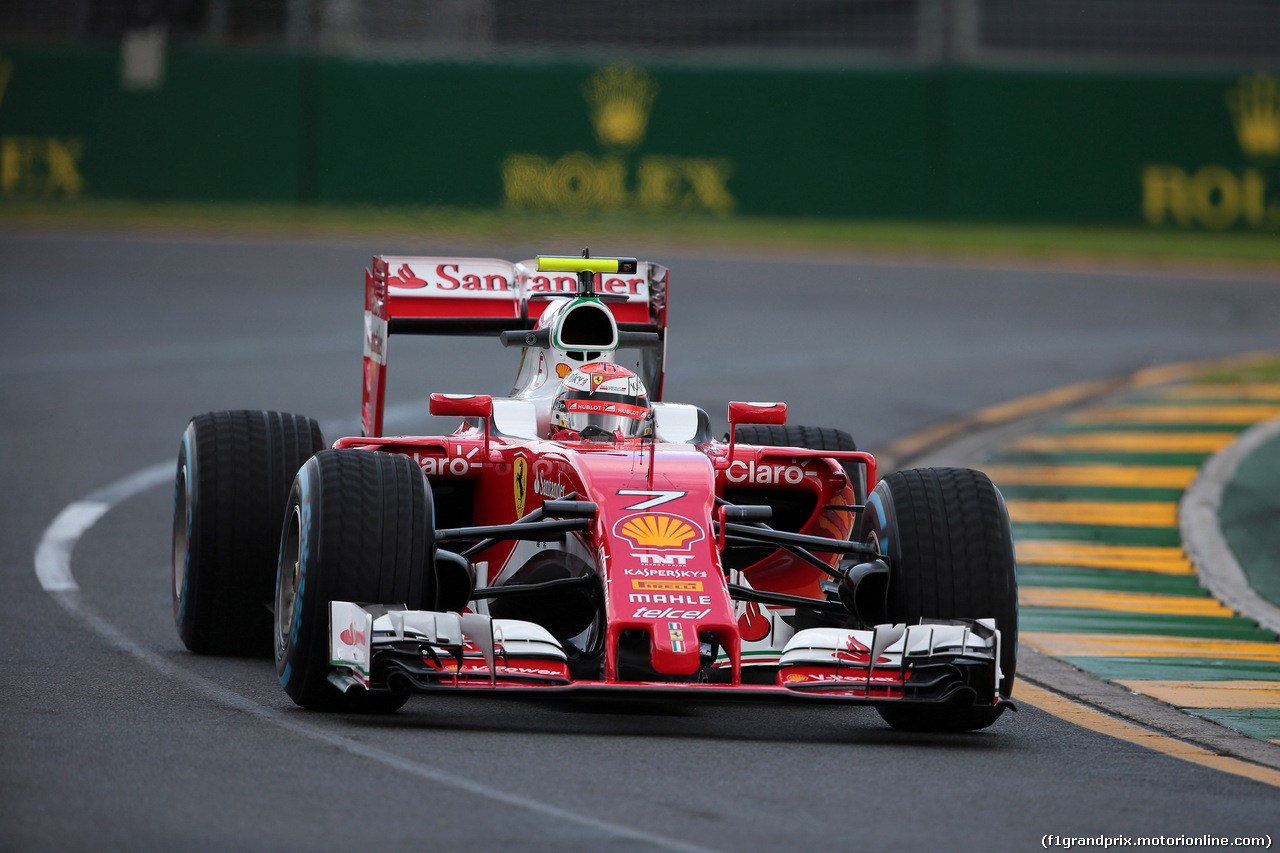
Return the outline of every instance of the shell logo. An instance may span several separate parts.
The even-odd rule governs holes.
[[[662,513],[656,513],[629,517],[618,522],[614,527],[615,534],[625,537],[631,541],[636,548],[651,548],[688,550],[694,542],[702,540],[704,534],[703,530],[693,522],[678,516]]]

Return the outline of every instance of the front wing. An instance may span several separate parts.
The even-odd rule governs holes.
[[[776,699],[832,701],[855,704],[944,703],[991,706],[1000,702],[1000,633],[993,620],[940,620],[913,625],[880,625],[871,630],[820,628],[798,631],[783,648],[774,685],[679,682],[613,682],[573,679],[563,646],[539,624],[470,613],[394,610],[337,601],[330,604],[330,681],[343,690],[385,689],[393,684],[422,692],[456,692],[482,690],[507,694],[591,694],[599,696],[665,695],[683,700]]]

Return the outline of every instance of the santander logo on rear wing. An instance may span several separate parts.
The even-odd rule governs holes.
[[[539,273],[536,259],[515,263],[499,259],[376,255],[366,273],[363,426],[365,436],[381,436],[388,334],[402,333],[478,335],[531,329],[550,302],[547,297],[575,294],[578,280],[573,273]],[[618,324],[655,329],[666,328],[667,268],[648,262],[638,262],[634,273],[600,273],[595,285]]]
[[[451,317],[464,316],[521,318],[518,265],[506,261],[493,259],[453,259],[449,258],[381,256],[374,258],[372,277],[385,280],[388,302],[388,318],[407,317]]]
[[[516,263],[493,259],[383,256],[374,259],[373,277],[385,276],[390,317],[507,316],[536,319],[548,303],[530,296],[575,293],[577,286],[576,275],[536,272],[536,260]],[[640,316],[617,316],[618,321],[647,322],[649,318],[651,264],[639,262],[635,274],[600,274],[598,284],[599,293],[627,297],[626,303],[610,303],[616,314]]]

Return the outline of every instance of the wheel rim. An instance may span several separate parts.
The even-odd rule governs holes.
[[[185,462],[179,467],[175,489],[175,509],[173,521],[172,558],[172,579],[174,600],[180,602],[185,583],[189,545],[189,509],[187,493],[187,466]]]
[[[297,605],[297,596],[300,571],[300,555],[301,521],[298,509],[294,506],[285,534],[278,573],[275,611],[276,615],[276,645],[277,657],[282,657],[288,645]]]

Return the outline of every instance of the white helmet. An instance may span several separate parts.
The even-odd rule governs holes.
[[[594,362],[573,370],[565,377],[553,403],[551,420],[555,429],[567,429],[578,433],[584,438],[593,437],[636,438],[652,435],[653,413],[644,384],[638,376],[626,367],[606,362]]]

